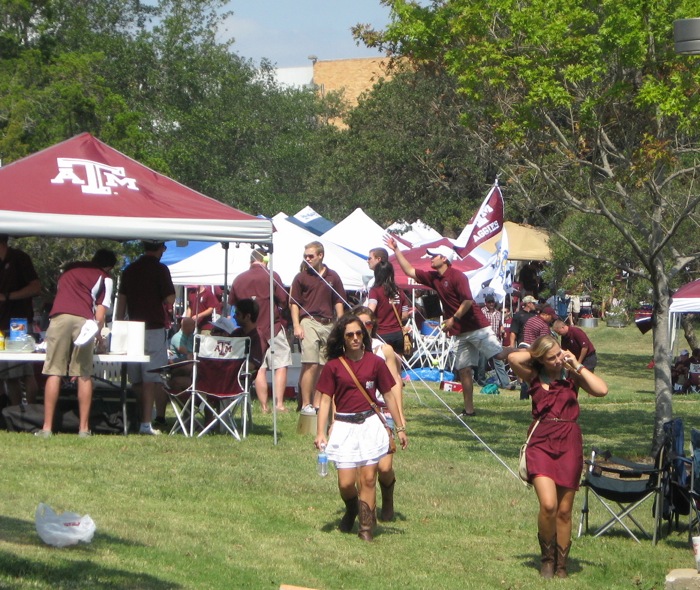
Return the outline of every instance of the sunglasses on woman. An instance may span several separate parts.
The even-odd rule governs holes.
[[[352,332],[346,332],[344,335],[346,339],[350,340],[354,338],[358,338],[361,339],[363,338],[363,332],[360,330]]]

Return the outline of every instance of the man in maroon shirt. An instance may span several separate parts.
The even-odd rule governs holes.
[[[461,416],[474,416],[473,395],[473,378],[472,367],[477,366],[480,352],[488,359],[494,357],[502,361],[513,349],[503,347],[491,328],[480,307],[474,303],[468,281],[465,275],[451,266],[455,253],[452,248],[445,246],[425,250],[431,260],[431,271],[424,271],[414,268],[401,252],[394,237],[386,237],[386,244],[395,253],[396,259],[406,275],[436,291],[442,303],[444,316],[443,331],[456,338],[457,344],[455,367],[458,371],[463,390],[464,406]]]
[[[293,280],[290,292],[290,309],[295,335],[301,343],[301,364],[300,381],[302,414],[315,414],[320,402],[320,394],[314,391],[321,367],[326,363],[325,347],[334,319],[339,318],[343,315],[346,295],[339,275],[324,264],[324,246],[319,242],[315,241],[305,245],[304,258],[304,268]]]
[[[271,339],[270,320],[270,277],[267,265],[267,253],[261,249],[252,250],[250,261],[250,268],[237,276],[233,282],[229,296],[229,303],[234,306],[241,300],[249,298],[253,299],[258,303],[260,310],[257,325],[262,338],[264,358],[255,379],[255,389],[263,412],[268,413],[268,396],[267,369],[273,362],[269,344]],[[276,395],[275,406],[277,411],[284,412],[286,409],[283,402],[287,379],[287,370],[292,364],[291,350],[280,315],[281,311],[288,306],[288,294],[282,286],[282,281],[277,273],[273,271],[274,355],[274,375]]]
[[[118,260],[111,250],[99,249],[90,262],[80,262],[69,265],[58,279],[56,297],[50,313],[50,323],[46,335],[47,354],[42,373],[47,376],[44,398],[44,422],[42,430],[34,434],[45,439],[52,435],[53,419],[59,395],[61,376],[76,377],[78,389],[79,423],[79,436],[84,437],[90,436],[89,417],[93,391],[92,372],[95,339],[100,340],[107,310],[111,307],[113,281],[109,274]],[[93,336],[79,339],[89,322],[93,320]]]
[[[115,317],[118,320],[128,319],[145,323],[145,336],[144,353],[150,357],[149,363],[130,364],[128,368],[130,381],[141,396],[141,420],[139,434],[152,435],[160,434],[159,430],[154,430],[151,423],[154,399],[157,403],[157,418],[164,418],[167,397],[163,391],[160,375],[149,370],[168,365],[167,351],[168,347],[167,333],[170,323],[167,309],[175,302],[175,290],[168,267],[159,262],[167,247],[162,241],[143,241],[144,254],[126,268],[122,274]]]
[[[575,326],[569,326],[563,321],[558,319],[554,321],[552,328],[561,338],[561,348],[567,350],[576,356],[578,364],[582,364],[589,370],[593,372],[597,364],[597,357],[595,347],[585,332],[581,329]]]
[[[188,296],[188,308],[186,316],[194,319],[197,325],[197,329],[198,333],[205,335],[211,332],[214,312],[220,313],[221,309],[221,303],[215,294],[211,286],[203,285],[198,285],[196,289],[191,291]]]
[[[28,327],[32,325],[34,315],[32,299],[41,293],[41,284],[30,257],[25,252],[8,246],[9,238],[7,234],[0,234],[0,330],[8,341],[11,318],[26,318]],[[37,389],[33,363],[23,363],[0,361],[0,396],[3,383],[11,405],[18,405],[22,399],[22,384],[24,387],[27,403],[34,403]]]

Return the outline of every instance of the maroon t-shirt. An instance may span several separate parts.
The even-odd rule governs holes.
[[[0,290],[6,297],[9,293],[24,288],[38,277],[30,257],[24,251],[8,248],[6,256],[0,263]],[[32,298],[7,300],[0,305],[0,330],[8,332],[11,318],[26,318],[31,326],[34,315]]]
[[[229,295],[229,304],[234,305],[242,299],[250,298],[256,300],[259,306],[258,329],[264,342],[267,343],[271,340],[269,320],[270,308],[270,279],[268,269],[261,263],[256,262],[251,265],[250,269],[240,274],[234,280]],[[273,272],[274,326],[274,333],[277,334],[281,328],[280,309],[286,308],[288,304],[288,296],[277,273]]]
[[[410,303],[403,291],[399,290],[398,295],[390,300],[387,296],[383,286],[381,287],[372,287],[369,292],[368,299],[371,302],[376,301],[375,313],[377,321],[377,334],[381,335],[399,331],[402,329],[402,325],[398,320],[401,316],[404,309],[410,307]],[[393,311],[395,308],[397,313]]]
[[[325,365],[315,388],[322,393],[329,395],[335,401],[337,413],[357,413],[370,410],[371,406],[365,397],[357,388],[350,374],[337,357],[328,361]],[[373,353],[365,352],[362,358],[357,362],[346,358],[350,367],[373,401],[377,404],[376,391],[384,394],[391,390],[395,383],[394,379],[386,365],[385,361]]]
[[[220,302],[210,287],[206,286],[203,291],[194,290],[189,293],[188,298],[188,304],[190,313],[192,317],[197,314],[209,308],[213,308],[216,311],[220,311]],[[207,317],[200,319],[197,323],[199,331],[206,330],[210,330],[213,328],[211,315]]]
[[[595,347],[583,330],[575,326],[569,326],[568,333],[562,336],[562,348],[571,352],[577,357],[578,359],[583,348],[588,348],[587,357],[596,352],[595,351]]]
[[[299,305],[300,311],[300,319],[309,316],[318,316],[329,319],[334,319],[335,306],[338,302],[343,303],[347,298],[339,274],[325,266],[325,272],[321,278],[315,271],[308,269],[297,274],[293,280],[290,292],[290,303]]]
[[[79,262],[71,265],[61,274],[58,280],[56,296],[50,314],[50,318],[60,314],[69,314],[87,319],[94,319],[95,306],[100,305],[110,309],[113,292],[113,279],[101,268],[91,262]]]
[[[467,300],[472,301],[472,305],[462,318],[454,318],[454,325],[448,334],[455,335],[473,331],[490,326],[490,323],[483,314],[480,307],[474,303],[467,277],[461,272],[450,266],[442,276],[435,270],[427,271],[416,269],[416,280],[420,283],[436,290],[443,304],[444,318],[449,318],[453,316],[463,301]]]
[[[164,304],[165,299],[175,293],[169,269],[154,256],[143,255],[125,269],[122,275],[118,294],[126,296],[128,320],[145,322],[146,329],[164,328],[169,325],[166,308]]]

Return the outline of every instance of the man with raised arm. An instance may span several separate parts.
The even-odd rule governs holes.
[[[465,417],[475,416],[473,401],[473,378],[472,367],[477,365],[480,351],[488,359],[494,357],[500,360],[505,359],[513,349],[503,347],[491,328],[489,322],[482,312],[480,307],[474,303],[468,281],[465,275],[451,266],[456,252],[447,245],[426,249],[426,257],[431,257],[431,271],[416,270],[399,250],[396,240],[388,235],[385,240],[387,246],[394,252],[397,261],[405,274],[418,282],[436,291],[442,303],[444,316],[443,331],[456,338],[457,344],[456,360],[455,364],[463,390],[464,408],[461,415]]]

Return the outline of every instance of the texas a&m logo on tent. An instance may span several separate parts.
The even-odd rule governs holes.
[[[82,193],[93,195],[113,195],[113,189],[126,188],[130,190],[139,191],[135,178],[127,178],[124,167],[115,167],[84,159],[56,157],[58,172],[57,176],[50,180],[52,184],[62,184],[66,182],[81,186]]]

